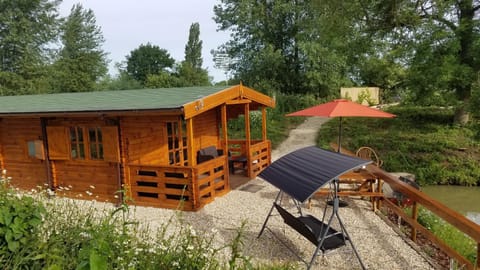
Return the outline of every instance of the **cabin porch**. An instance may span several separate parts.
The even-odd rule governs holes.
[[[132,199],[133,205],[148,206],[195,211],[201,208],[216,198],[225,194],[231,189],[239,186],[256,176],[264,168],[270,164],[270,141],[254,141],[248,148],[246,142],[241,140],[229,140],[229,151],[232,155],[225,154],[193,166],[160,166],[131,164],[126,167],[127,175],[125,183],[128,197]],[[235,158],[243,155],[247,160],[245,168],[236,168],[234,172],[230,172],[229,158]],[[242,170],[244,169],[243,173],[237,173]]]

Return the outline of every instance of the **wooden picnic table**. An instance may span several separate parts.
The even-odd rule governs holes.
[[[338,196],[354,196],[369,197],[372,204],[372,208],[374,211],[377,209],[379,197],[383,197],[382,187],[383,181],[364,169],[359,169],[361,170],[350,171],[338,177],[340,185],[339,189]],[[323,188],[316,192],[316,195],[327,195],[331,194],[332,190],[328,188]]]

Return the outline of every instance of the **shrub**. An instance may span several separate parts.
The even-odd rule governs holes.
[[[38,243],[38,236],[41,232],[41,227],[42,219],[45,214],[45,209],[42,204],[27,196],[21,196],[8,188],[8,180],[5,175],[4,170],[0,179],[0,263],[4,269],[13,268],[21,268],[32,264],[39,258],[35,256],[37,248],[35,243]]]

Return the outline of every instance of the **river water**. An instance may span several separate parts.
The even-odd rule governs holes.
[[[428,186],[420,188],[424,192],[433,198],[449,207],[450,208],[465,215],[468,218],[472,220],[478,224],[480,224],[480,187],[447,186]]]

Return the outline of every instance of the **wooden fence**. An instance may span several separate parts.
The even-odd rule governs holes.
[[[132,165],[128,166],[129,172],[129,180],[127,184],[128,194],[136,205],[195,211],[201,208],[216,197],[227,193],[229,189],[227,169],[227,158],[225,155],[202,163],[194,167],[168,166],[152,166]]]
[[[394,212],[398,216],[402,218],[411,228],[410,237],[414,242],[417,242],[417,232],[419,232],[444,252],[458,263],[460,269],[480,269],[479,254],[480,256],[480,226],[459,213],[451,209],[420,191],[416,189],[392,175],[375,166],[371,165],[366,168],[368,170],[386,183],[390,185],[394,191],[400,192],[403,196],[407,197],[413,202],[412,207],[411,216],[406,214],[404,210],[388,199],[382,199],[381,204]],[[477,249],[476,262],[473,263],[453,249],[418,222],[418,210],[420,205],[427,209],[443,220],[468,236],[476,243]]]

